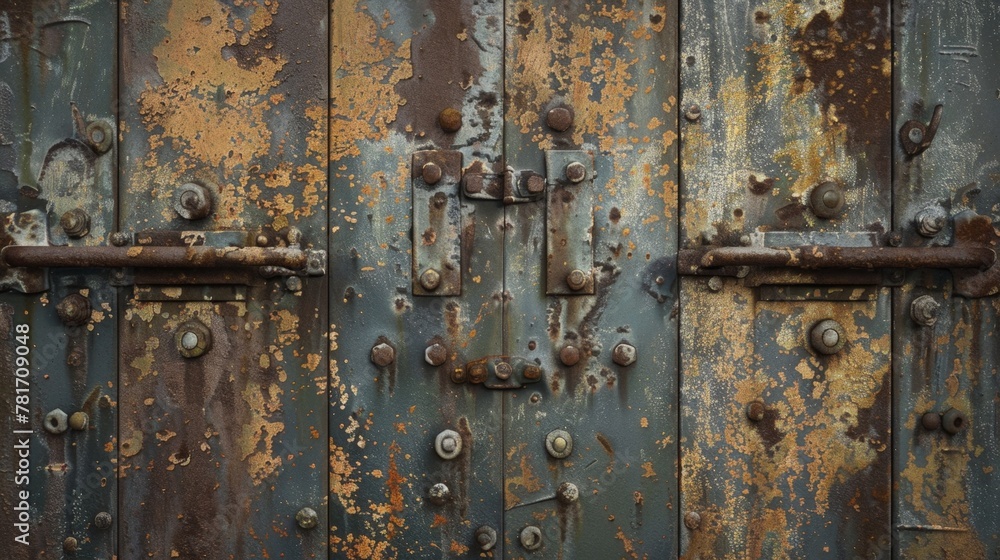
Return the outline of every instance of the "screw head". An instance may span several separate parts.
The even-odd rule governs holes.
[[[457,457],[461,452],[463,447],[462,436],[457,432],[451,429],[447,429],[442,431],[436,436],[434,446],[436,454],[442,459],[447,460],[451,460]]]
[[[617,365],[624,367],[631,365],[637,360],[637,351],[635,347],[627,343],[620,343],[613,348],[612,359]]]
[[[57,408],[47,413],[44,419],[44,428],[50,433],[57,435],[66,432],[68,428],[68,418],[66,413],[60,409]]]
[[[691,122],[696,122],[701,119],[702,112],[699,106],[695,104],[690,106],[685,112],[684,116],[687,121]]]
[[[196,183],[185,183],[179,187],[175,193],[175,203],[174,208],[178,215],[187,220],[196,220],[205,218],[212,212],[212,202],[209,190],[205,187]]]
[[[839,216],[845,203],[844,195],[843,191],[839,185],[832,181],[825,181],[814,187],[810,195],[810,205],[815,215],[821,218],[830,219]]]
[[[948,221],[949,215],[947,211],[942,207],[938,205],[934,205],[921,209],[915,217],[915,223],[918,233],[922,236],[928,238],[932,238],[939,234],[944,228]]]
[[[567,457],[572,453],[573,445],[573,441],[571,436],[567,431],[560,429],[551,431],[547,434],[545,442],[546,449],[550,456],[557,459],[563,459]]]
[[[533,551],[539,549],[542,544],[542,531],[536,526],[527,526],[521,530],[519,537],[519,541],[522,547],[529,551]]]
[[[687,512],[684,517],[684,523],[687,528],[692,531],[696,530],[700,527],[701,521],[701,516],[696,512]]]
[[[89,299],[78,293],[73,293],[65,297],[56,307],[57,314],[62,322],[69,327],[76,327],[84,325],[90,320],[92,309]]]
[[[104,530],[110,528],[113,520],[111,514],[107,512],[99,512],[94,519],[94,526],[98,529]]]
[[[75,537],[69,536],[71,537],[66,537],[63,543],[63,548],[65,552],[73,553],[78,550],[78,542]]]
[[[914,299],[911,304],[910,311],[911,318],[919,325],[927,327],[933,326],[936,323],[941,305],[933,296],[927,295],[923,295]]]
[[[830,355],[837,353],[844,347],[846,340],[846,334],[842,326],[837,322],[831,319],[826,319],[816,324],[812,329],[810,333],[810,343],[814,350],[821,354]]]
[[[502,380],[509,380],[513,373],[513,369],[511,365],[507,362],[496,362],[494,368],[494,370],[496,377]]]
[[[482,551],[489,551],[496,545],[497,535],[496,530],[489,526],[481,526],[476,531],[476,541]]]
[[[762,401],[752,401],[747,406],[746,411],[746,415],[749,420],[755,422],[761,421],[764,417],[766,409]]]
[[[549,128],[558,132],[564,132],[572,126],[573,122],[573,116],[570,110],[563,107],[557,107],[548,111],[546,118],[546,123]]]
[[[423,288],[428,291],[434,291],[440,286],[441,278],[440,273],[432,268],[424,271],[420,277],[420,283]]]
[[[566,277],[566,282],[572,291],[579,291],[586,287],[588,278],[587,274],[581,270],[577,269],[573,269]]]
[[[564,365],[572,367],[577,364],[581,359],[580,351],[576,346],[570,345],[565,345],[560,351],[560,359]]]
[[[371,349],[371,361],[376,365],[380,367],[385,367],[391,364],[395,361],[395,349],[387,343],[383,342],[382,343],[378,343]]]
[[[448,502],[451,498],[451,492],[447,485],[443,483],[436,483],[429,488],[428,495],[428,500],[435,505],[442,505]]]
[[[954,435],[960,432],[966,428],[969,422],[965,414],[953,408],[951,408],[942,414],[941,421],[941,426],[944,431],[950,435]]]
[[[462,126],[462,116],[460,111],[450,107],[444,109],[439,113],[438,122],[442,130],[448,133],[456,133]]]
[[[442,178],[442,170],[440,166],[433,162],[427,162],[422,167],[422,178],[427,185],[436,185]]]
[[[928,431],[935,431],[940,428],[942,419],[940,413],[934,412],[927,412],[921,416],[921,424],[924,429]]]
[[[565,505],[568,505],[577,502],[579,498],[579,490],[577,486],[570,482],[563,482],[558,488],[556,494],[558,501]]]
[[[73,430],[80,431],[85,430],[88,426],[89,422],[89,418],[88,414],[82,411],[78,411],[69,416],[69,425]]]
[[[175,335],[175,341],[180,355],[185,358],[196,358],[202,355],[210,349],[212,341],[211,332],[206,326],[199,322],[195,321],[190,321],[181,325],[178,329]]]
[[[427,347],[425,351],[425,360],[429,365],[437,367],[443,364],[447,358],[448,352],[445,346],[439,343],[434,343]]]
[[[68,237],[75,239],[83,238],[89,233],[90,223],[90,217],[83,209],[75,208],[64,213],[60,219],[60,225]]]
[[[318,515],[316,511],[309,507],[304,507],[296,513],[295,519],[300,528],[308,530],[315,528],[318,524]]]
[[[568,163],[565,169],[565,176],[571,183],[580,183],[586,178],[587,172],[586,167],[582,162],[574,162]]]

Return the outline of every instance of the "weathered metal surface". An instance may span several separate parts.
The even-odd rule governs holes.
[[[327,290],[325,278],[304,278],[296,286],[279,275],[246,290],[246,301],[144,301],[126,296],[122,320],[120,420],[121,557],[301,558],[327,557]],[[267,247],[242,250],[278,254],[299,243],[304,250],[325,248],[327,195],[327,3],[176,0],[167,2],[121,4],[121,171],[120,230],[129,234],[145,231],[255,231]],[[216,254],[213,248],[191,248],[197,253]],[[210,204],[210,211],[201,219],[199,211]]]
[[[117,485],[114,473],[117,406],[116,322],[118,314],[114,291],[92,270],[53,272],[20,270],[14,289],[28,293],[0,293],[0,370],[3,374],[0,423],[5,443],[0,451],[0,506],[4,520],[0,532],[4,557],[12,559],[62,557],[64,541],[72,538],[80,558],[110,558],[116,554],[116,529],[96,520],[100,512],[117,519]],[[50,243],[78,248],[102,244],[114,226],[115,153],[112,149],[115,92],[116,8],[114,2],[6,2],[0,2],[0,213],[27,231],[6,241],[29,244]],[[70,234],[59,225],[63,214],[81,210],[89,217],[86,235]],[[98,145],[92,142],[91,130],[108,132]],[[46,418],[55,418],[62,431],[44,423]],[[23,512],[28,517],[27,527],[17,526]],[[18,405],[25,407],[26,422],[19,418]],[[26,458],[21,440],[30,442]],[[68,297],[77,308],[62,304]],[[34,433],[13,433],[26,428]]]
[[[996,480],[1000,454],[996,401],[1000,394],[998,326],[1000,311],[996,297],[972,299],[956,296],[962,280],[935,271],[913,271],[894,297],[893,371],[896,385],[893,435],[895,481],[894,552],[897,558],[996,558],[1000,553],[1000,486]],[[894,200],[895,224],[905,246],[930,247],[950,244],[966,210],[982,215],[983,230],[995,237],[1000,173],[998,169],[1000,85],[996,71],[1000,49],[1000,5],[993,1],[943,2],[928,0],[896,0],[894,7],[896,35],[895,103],[893,113],[898,127],[910,120],[929,122],[937,105],[944,107],[933,143],[918,155],[907,155],[905,142],[896,135]],[[965,428],[953,434],[943,430],[942,415],[951,409],[966,416]],[[922,216],[938,213],[942,207],[946,218],[937,232],[921,228]],[[923,310],[915,321],[914,303],[927,295],[939,306]],[[922,421],[927,413],[938,425],[929,430]]]
[[[888,289],[882,289],[876,301],[843,302],[817,301],[767,302],[740,278],[681,278],[681,360],[680,421],[682,552],[684,558],[787,557],[866,557],[890,535],[890,334]],[[682,123],[681,239],[686,248],[741,245],[741,238],[756,232],[884,232],[890,225],[891,87],[891,37],[888,0],[724,2],[683,0],[680,62]],[[810,329],[823,319],[836,319],[849,337],[843,350],[830,356],[814,353],[808,342]],[[755,401],[764,411],[760,420],[750,420],[745,410]],[[811,195],[816,188],[826,189],[816,202]],[[839,215],[816,207],[829,204]]]
[[[411,181],[413,153],[425,150],[461,151],[465,175],[502,176],[503,3],[496,1],[417,0],[408,2],[351,0],[333,3],[331,19],[331,268],[339,272],[331,277],[331,348],[330,553],[333,558],[364,559],[479,556],[477,529],[484,525],[500,531],[502,470],[501,393],[464,381],[465,363],[502,354],[501,311],[503,296],[503,208],[500,200],[461,199],[461,296],[413,297],[411,243],[422,234],[411,229],[414,214]],[[458,457],[445,461],[435,453],[434,436],[447,428],[460,434],[464,443]],[[443,345],[445,358],[439,367],[427,363],[428,348]],[[372,349],[387,344],[395,356],[390,363]],[[505,545],[500,538],[490,553],[502,557]]]
[[[503,475],[504,518],[501,534],[505,558],[666,558],[677,555],[677,417],[676,400],[677,334],[675,262],[677,230],[676,58],[678,4],[672,1],[603,3],[594,4],[548,0],[507,0],[506,4],[505,155],[510,168],[557,176],[564,172],[566,162],[554,169],[546,165],[546,157],[561,150],[591,152],[594,164],[592,209],[574,208],[587,225],[569,232],[584,275],[593,261],[593,295],[547,296],[547,244],[553,208],[543,201],[507,205],[505,219],[504,354],[522,356],[545,369],[543,383],[504,394]],[[554,458],[546,448],[547,435],[563,429],[574,441],[563,459]],[[625,346],[615,351],[623,343],[635,349],[633,363]],[[565,283],[568,269],[553,280]]]

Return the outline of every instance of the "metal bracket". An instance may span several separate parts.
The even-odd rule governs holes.
[[[413,228],[412,279],[413,294],[419,296],[461,296],[462,283],[461,256],[462,215],[458,189],[462,173],[462,153],[457,151],[431,150],[413,153],[411,177],[412,185],[412,224]]]
[[[546,152],[546,165],[548,181],[546,225],[547,255],[547,273],[546,294],[551,295],[578,295],[595,293],[593,243],[594,218],[593,217],[595,166],[593,152],[574,150],[561,151],[551,150]]]
[[[502,175],[473,172],[466,173],[462,178],[463,191],[468,198],[484,200],[502,200],[505,205],[533,202],[541,199],[545,193],[546,181],[545,177],[533,171],[525,170],[518,171],[508,167]]]
[[[491,356],[466,363],[465,369],[458,369],[453,373],[452,380],[459,383],[467,381],[474,384],[482,384],[489,389],[516,389],[528,384],[536,383],[543,378],[543,369],[535,363],[524,358],[504,356]]]

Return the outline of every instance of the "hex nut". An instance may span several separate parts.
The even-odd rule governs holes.
[[[395,349],[387,343],[381,342],[372,347],[371,354],[371,361],[379,367],[386,367],[395,362]]]
[[[921,326],[930,327],[936,323],[941,305],[933,296],[927,295],[922,295],[913,300],[910,307],[910,315],[914,322]]]
[[[949,215],[947,210],[941,206],[936,204],[922,209],[916,214],[914,219],[915,225],[918,232],[921,236],[928,238],[932,238],[939,234],[944,228],[948,222]]]
[[[185,183],[178,188],[174,195],[174,208],[178,215],[183,218],[189,220],[198,220],[206,217],[212,212],[212,202],[210,190],[203,185],[196,183]]]
[[[613,362],[622,367],[626,367],[635,363],[637,356],[637,351],[635,347],[630,344],[622,342],[615,346],[612,353],[612,358]]]
[[[746,408],[746,415],[749,420],[755,422],[761,421],[764,417],[766,410],[763,402],[759,401],[751,401]]]
[[[82,431],[87,429],[89,422],[89,418],[88,414],[82,411],[76,411],[69,418],[69,425],[73,430]]]
[[[442,130],[448,133],[454,133],[461,129],[462,125],[462,116],[460,111],[450,107],[444,109],[439,113],[438,122]]]
[[[421,175],[424,182],[429,185],[435,185],[442,179],[442,169],[436,162],[428,162],[422,165]]]
[[[461,435],[457,432],[451,429],[447,429],[442,431],[436,436],[434,446],[436,454],[443,460],[452,460],[459,456],[463,448],[463,443]]]
[[[495,547],[497,539],[497,534],[495,529],[485,525],[478,528],[475,534],[477,543],[482,551],[489,551]]]
[[[942,419],[940,413],[931,411],[926,413],[921,416],[921,424],[924,429],[928,431],[935,431],[940,428]]]
[[[586,287],[588,278],[587,274],[583,271],[578,269],[573,269],[566,277],[566,282],[569,288],[574,291],[579,291]]]
[[[521,531],[519,535],[519,541],[521,545],[525,550],[532,551],[539,549],[542,544],[542,531],[536,526],[526,526]]]
[[[177,330],[175,334],[175,341],[179,352],[182,357],[190,359],[200,357],[210,349],[212,344],[212,340],[211,331],[203,324],[197,321],[190,321],[181,325]]]
[[[557,500],[564,505],[569,505],[578,501],[580,493],[578,487],[574,484],[570,482],[563,482],[558,488],[556,494]]]
[[[315,528],[318,524],[318,515],[316,511],[309,507],[304,507],[296,513],[295,519],[300,528],[308,530]]]
[[[60,409],[57,408],[49,412],[44,419],[44,427],[49,432],[57,435],[66,432],[68,428],[68,418],[66,413]]]
[[[696,512],[687,512],[684,517],[684,523],[687,528],[692,531],[696,530],[700,527],[701,523],[701,516]]]
[[[565,345],[560,351],[560,359],[564,365],[570,367],[579,363],[581,357],[579,349],[573,345]]]
[[[813,188],[810,194],[810,205],[814,214],[819,217],[829,219],[834,218],[840,215],[845,203],[845,197],[842,189],[836,182],[830,181],[824,181]]]
[[[564,171],[566,179],[573,183],[580,183],[586,179],[587,171],[586,167],[583,163],[574,161],[567,164]]]
[[[73,239],[79,239],[85,237],[89,232],[91,220],[87,212],[79,208],[74,208],[62,214],[60,221],[60,225],[65,232],[67,236]]]
[[[548,433],[545,440],[545,446],[548,453],[551,457],[558,459],[563,459],[571,455],[573,447],[573,440],[571,436],[567,431],[561,429],[557,429]]]
[[[447,348],[443,345],[439,343],[433,343],[425,349],[425,362],[434,367],[441,366],[447,360],[448,352]]]
[[[965,414],[953,408],[951,408],[942,414],[941,422],[941,426],[944,431],[951,435],[957,434],[966,428],[969,422]]]
[[[557,132],[564,132],[572,126],[573,122],[573,117],[572,113],[568,108],[562,107],[555,107],[557,108],[550,109],[546,115],[546,123],[549,128]]]
[[[447,485],[443,483],[437,483],[432,485],[428,492],[428,500],[435,505],[442,505],[448,502],[451,498],[451,492]]]
[[[78,293],[72,293],[65,297],[56,307],[57,314],[65,326],[72,327],[79,327],[90,321],[92,309],[89,299]]]
[[[419,280],[422,288],[428,291],[434,291],[440,286],[441,278],[440,273],[436,270],[431,268],[424,271],[421,275]]]
[[[818,323],[811,329],[810,336],[810,341],[811,345],[816,352],[826,355],[831,355],[841,351],[846,342],[846,334],[842,326],[837,322],[831,319],[826,319]]]

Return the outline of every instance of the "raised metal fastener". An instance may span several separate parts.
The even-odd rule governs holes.
[[[69,416],[69,425],[73,430],[80,431],[84,430],[88,427],[89,421],[89,416],[84,411],[78,411]]]
[[[941,305],[933,296],[927,295],[922,295],[913,300],[910,307],[910,314],[912,319],[918,324],[922,326],[932,326],[936,323]]]
[[[468,366],[468,379],[470,382],[475,384],[484,383],[488,377],[488,367],[483,363],[476,363]]]
[[[941,426],[944,431],[950,435],[954,435],[965,429],[968,424],[968,420],[965,414],[953,408],[951,408],[942,414],[941,422]]]
[[[75,348],[68,353],[66,361],[67,365],[71,367],[78,367],[82,365],[85,359],[84,352],[79,348]]]
[[[190,321],[181,325],[176,332],[175,337],[175,341],[180,355],[185,358],[196,358],[202,355],[210,349],[212,342],[211,331],[203,324],[196,321]]]
[[[573,122],[573,115],[569,109],[562,107],[557,107],[548,111],[546,118],[546,123],[549,128],[558,132],[564,132],[572,126]]]
[[[188,220],[196,220],[205,218],[212,212],[212,204],[210,192],[206,187],[196,183],[185,183],[178,188],[175,193],[175,201],[174,208],[178,215]]]
[[[451,498],[451,492],[445,483],[436,483],[429,488],[428,495],[428,500],[435,505],[442,505],[448,502]]]
[[[685,111],[684,118],[690,122],[697,122],[701,118],[702,112],[698,105],[692,105]]]
[[[315,528],[318,524],[318,515],[316,511],[309,507],[304,507],[296,513],[295,519],[300,528],[308,530]]]
[[[751,401],[746,408],[746,415],[749,420],[755,422],[761,421],[764,417],[766,409],[763,402],[759,401]]]
[[[818,323],[811,329],[810,336],[810,342],[814,350],[825,355],[831,355],[840,351],[844,346],[846,342],[846,334],[842,326],[837,322],[831,319],[826,319]]]
[[[110,528],[113,520],[111,514],[107,512],[100,512],[96,514],[94,520],[94,524],[95,528],[103,530]]]
[[[891,247],[898,247],[902,245],[903,238],[901,233],[897,231],[893,231],[886,235],[886,244]]]
[[[109,237],[110,241],[113,246],[120,247],[127,245],[129,242],[129,237],[126,233],[118,231],[119,232],[113,232]]]
[[[536,175],[532,175],[527,178],[526,185],[527,189],[530,194],[539,194],[545,191],[545,178],[541,176]]]
[[[286,289],[290,292],[297,293],[303,291],[303,282],[301,278],[297,276],[290,276],[285,279],[285,285]]]
[[[559,502],[565,505],[568,505],[577,502],[579,498],[579,490],[577,486],[570,482],[564,482],[557,488],[556,496]]]
[[[928,431],[935,431],[941,427],[941,414],[937,412],[927,412],[921,416],[921,424],[924,429]]]
[[[587,172],[586,167],[583,163],[574,161],[566,165],[564,173],[566,178],[573,183],[580,183],[586,178]]]
[[[446,361],[448,353],[447,349],[441,343],[434,343],[427,347],[425,351],[425,360],[429,365],[437,367],[441,365]]]
[[[915,216],[914,221],[917,230],[920,235],[927,238],[933,238],[943,230],[948,221],[949,215],[947,211],[942,207],[938,205],[931,205],[920,210]]]
[[[90,225],[90,218],[86,211],[79,208],[74,208],[62,214],[60,221],[60,225],[65,232],[67,236],[73,239],[79,239],[84,237],[89,233]]]
[[[816,216],[827,219],[834,218],[840,215],[845,203],[845,199],[843,191],[839,185],[832,181],[825,181],[814,187],[810,195],[810,205],[813,212]]]
[[[110,125],[103,121],[93,121],[86,126],[85,133],[87,143],[96,154],[104,154],[111,148],[113,141],[114,133]]]
[[[574,291],[582,290],[587,285],[587,274],[581,270],[577,269],[573,269],[566,277],[566,282],[570,289]]]
[[[49,432],[57,435],[66,432],[68,428],[68,421],[67,414],[62,410],[57,408],[47,413],[44,419],[44,427]]]
[[[506,362],[499,362],[495,364],[495,373],[496,377],[502,380],[506,380],[510,378],[513,374],[513,369],[510,363]]]
[[[696,530],[700,527],[701,523],[701,516],[696,512],[687,512],[684,517],[684,523],[687,528],[692,531]]]
[[[541,368],[537,365],[533,364],[525,364],[522,373],[523,377],[527,380],[536,380],[541,378],[542,372]]]
[[[580,351],[576,346],[570,345],[566,345],[560,350],[559,357],[563,364],[567,366],[575,366],[580,360]]]
[[[721,277],[715,276],[709,277],[708,284],[707,283],[708,289],[712,292],[718,292],[722,290],[724,286],[724,283]]]
[[[395,351],[393,347],[386,343],[382,342],[374,345],[371,351],[371,361],[376,365],[380,367],[385,367],[391,364],[395,361]]]
[[[548,433],[545,440],[545,447],[550,456],[557,459],[563,459],[567,457],[572,453],[573,441],[569,433],[561,429],[557,429]]]
[[[62,322],[69,327],[76,327],[84,325],[90,320],[92,308],[89,299],[78,293],[73,293],[64,298],[56,307],[57,314]]]
[[[264,234],[259,234],[256,238],[256,242],[257,246],[264,247],[268,246],[270,243],[268,236]]]
[[[427,185],[436,185],[442,178],[442,170],[440,166],[433,162],[427,162],[422,167],[421,172],[422,178]]]
[[[915,156],[921,153],[929,147],[935,136],[940,123],[943,111],[943,105],[938,104],[935,108],[929,125],[925,125],[921,122],[916,120],[910,120],[903,124],[900,130],[900,138],[903,149],[910,156]]]
[[[519,542],[523,548],[529,551],[533,551],[539,549],[542,544],[542,531],[536,526],[526,526],[521,531],[519,535]]]
[[[613,348],[612,357],[613,362],[620,366],[625,367],[635,363],[637,356],[637,351],[635,347],[627,343],[620,343]]]
[[[78,540],[74,537],[70,536],[65,539],[63,543],[63,548],[65,552],[72,553],[78,551]]]
[[[495,547],[497,539],[497,534],[495,529],[489,526],[481,526],[476,531],[475,535],[476,541],[482,551],[489,551]]]
[[[462,116],[460,111],[450,107],[444,109],[439,113],[438,120],[439,125],[443,131],[450,133],[457,132],[462,126]]]
[[[428,291],[435,291],[440,285],[441,280],[440,273],[436,270],[432,268],[424,271],[420,277],[420,283],[423,288]]]
[[[461,435],[457,432],[450,429],[445,429],[436,436],[434,445],[435,451],[440,458],[446,460],[450,460],[456,458],[461,453],[463,446]]]

